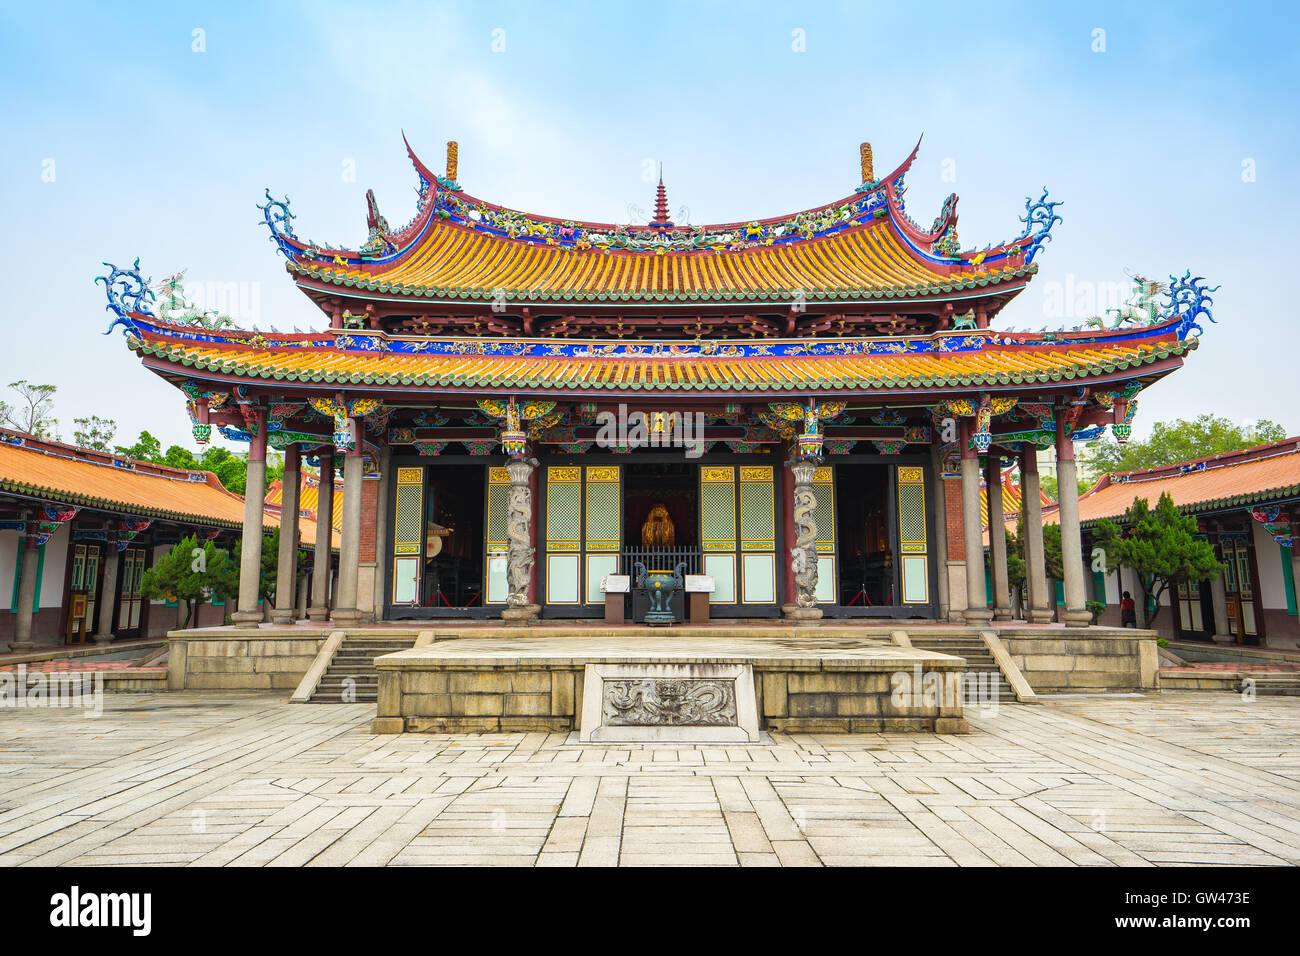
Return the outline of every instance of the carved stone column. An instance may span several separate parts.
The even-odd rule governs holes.
[[[529,596],[535,552],[532,540],[532,505],[531,482],[538,463],[536,459],[521,458],[509,461],[506,466],[511,482],[507,519],[507,582],[508,588],[507,607],[502,610],[502,619],[508,626],[526,626],[538,622],[540,606],[530,602]]]
[[[792,509],[795,537],[794,545],[789,550],[795,585],[795,604],[783,606],[783,616],[787,620],[806,625],[816,625],[823,615],[817,601],[818,563],[815,545],[818,534],[814,516],[817,505],[812,484],[817,464],[809,459],[787,462],[794,479]]]
[[[1079,519],[1077,469],[1071,437],[1071,427],[1066,421],[1062,410],[1058,408],[1056,442],[1058,487],[1065,603],[1064,620],[1068,626],[1085,627],[1091,623],[1091,613],[1086,611],[1081,531]]]
[[[329,619],[330,601],[330,585],[332,573],[332,523],[334,484],[334,450],[326,448],[319,452],[320,471],[317,500],[317,531],[314,551],[311,604],[306,614],[311,621],[325,621]]]
[[[971,445],[971,419],[963,418],[959,420],[959,438],[961,461],[962,513],[967,596],[967,606],[962,613],[967,624],[974,626],[987,625],[993,616],[987,605],[984,553],[982,542],[979,465],[977,452]]]
[[[114,609],[117,587],[120,560],[115,537],[109,534],[106,543],[106,553],[102,586],[98,607],[98,628],[93,638],[98,645],[107,645],[114,639],[113,628]]]
[[[255,413],[256,434],[252,437],[246,471],[245,505],[243,517],[238,607],[232,618],[237,627],[257,628],[264,618],[258,604],[263,540],[263,522],[265,499],[267,410],[265,406],[259,406]]]
[[[35,532],[37,525],[29,516],[26,526],[26,532],[22,537],[20,546],[23,550],[15,620],[14,640],[8,645],[12,653],[23,653],[32,649],[33,604],[36,598],[36,585],[39,557],[38,545]]]
[[[275,608],[272,612],[272,622],[278,624],[290,624],[294,621],[297,592],[299,521],[300,471],[301,452],[298,444],[294,443],[285,448],[285,463],[282,482],[279,547],[278,551]]]
[[[990,450],[987,457],[985,485],[987,490],[990,549],[990,563],[992,572],[994,620],[1009,621],[1013,618],[1010,601],[1010,587],[1007,557],[1003,492],[1001,481],[1001,456]]]
[[[1047,623],[1052,621],[1054,616],[1047,586],[1044,543],[1040,476],[1037,463],[1037,449],[1025,443],[1021,455],[1022,502],[1024,518],[1024,546],[1028,597],[1026,612],[1026,620],[1031,623]]]

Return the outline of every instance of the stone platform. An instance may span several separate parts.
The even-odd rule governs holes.
[[[596,672],[606,681],[616,678],[621,667],[661,666],[664,679],[691,680],[719,665],[739,666],[752,675],[754,703],[761,728],[787,732],[842,732],[925,731],[957,733],[966,731],[960,683],[965,664],[960,657],[891,644],[887,629],[873,628],[871,636],[786,626],[781,628],[678,627],[649,637],[642,628],[605,636],[534,634],[486,637],[460,636],[376,658],[379,681],[377,716],[371,727],[375,733],[498,731],[592,731],[583,725],[585,683]]]

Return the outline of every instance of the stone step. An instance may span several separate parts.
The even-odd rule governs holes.
[[[346,639],[337,650],[311,698],[312,703],[341,703],[345,689],[355,702],[377,702],[378,672],[374,663],[376,657],[410,649],[414,644],[414,639],[393,638],[376,640]]]

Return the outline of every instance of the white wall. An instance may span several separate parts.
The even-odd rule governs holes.
[[[19,535],[18,531],[0,531],[0,612],[7,612],[12,604]]]
[[[69,543],[71,532],[71,522],[64,522],[44,546],[41,589],[39,604],[40,608],[59,607],[63,605],[66,568]]]
[[[1287,606],[1285,583],[1281,562],[1281,547],[1266,531],[1259,522],[1252,520],[1252,535],[1259,578],[1261,607],[1285,610]]]

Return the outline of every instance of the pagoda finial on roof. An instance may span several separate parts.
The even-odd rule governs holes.
[[[650,224],[653,227],[667,228],[673,225],[669,217],[668,203],[662,175],[662,164],[660,164],[659,178],[656,193],[655,212]]]
[[[458,145],[457,141],[449,141],[447,144],[445,178],[451,182],[456,182],[458,173]]]
[[[874,173],[872,148],[870,142],[863,142],[860,147],[860,151],[862,182],[867,183],[874,182]]]

